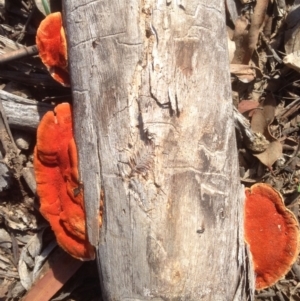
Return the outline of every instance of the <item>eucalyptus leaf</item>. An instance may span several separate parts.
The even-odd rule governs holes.
[[[49,0],[35,0],[35,4],[38,10],[45,16],[51,13],[50,5]]]

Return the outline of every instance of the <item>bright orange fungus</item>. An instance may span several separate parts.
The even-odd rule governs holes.
[[[79,182],[78,169],[77,152],[75,142],[73,136],[71,106],[67,102],[56,106],[55,111],[46,113],[39,125],[37,132],[37,143],[34,152],[34,164],[37,186],[37,193],[40,198],[40,211],[44,217],[48,220],[56,236],[58,244],[67,252],[76,258],[83,260],[90,260],[95,258],[95,253],[94,248],[89,242],[87,238],[85,223],[85,216],[83,200],[83,190]],[[102,210],[100,210],[99,219],[99,224],[101,227],[101,220]]]
[[[285,207],[282,197],[279,192],[267,184],[259,183],[245,189],[246,197],[244,211],[244,230],[245,240],[249,245],[252,256],[253,264],[256,277],[256,288],[258,290],[269,287],[275,283],[289,271],[292,265],[296,260],[299,250],[299,228],[297,220],[293,213]]]
[[[60,83],[65,86],[70,86],[70,82],[68,70],[67,45],[64,29],[62,25],[62,18],[60,12],[56,12],[48,15],[41,23],[37,31],[36,42],[40,57],[43,63],[48,69],[49,72],[54,79]]]

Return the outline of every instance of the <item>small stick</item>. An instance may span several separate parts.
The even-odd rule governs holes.
[[[22,161],[19,155],[20,151],[17,147],[15,143],[11,132],[8,124],[7,119],[5,112],[3,108],[2,102],[0,99],[0,140],[5,153],[3,161],[12,172],[20,187],[24,187],[20,181],[20,177],[22,173],[22,167],[23,169]]]
[[[19,154],[19,151],[15,143],[7,121],[7,119],[2,103],[1,99],[0,102],[0,138],[1,142],[6,154],[5,155],[11,150],[15,152],[17,154]]]
[[[34,46],[30,46],[26,47],[10,52],[0,55],[0,64],[7,63],[7,62],[22,58],[24,57],[31,56],[38,54],[38,50],[36,45],[32,45]]]

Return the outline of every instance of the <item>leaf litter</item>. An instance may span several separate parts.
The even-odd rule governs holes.
[[[1,144],[0,153],[0,283],[0,300],[76,300],[101,300],[96,263],[84,263],[74,259],[57,247],[56,240],[48,224],[39,213],[39,204],[36,195],[36,185],[33,170],[33,149],[36,142],[35,138],[37,122],[47,111],[52,110],[54,105],[63,101],[71,101],[71,90],[63,87],[53,80],[37,55],[37,50],[35,44],[35,37],[38,26],[49,9],[53,11],[61,11],[61,1],[35,0],[15,1],[0,1],[0,140]]]
[[[286,205],[295,214],[299,222],[300,164],[300,138],[299,134],[300,126],[300,32],[300,1],[279,0],[273,1],[269,0],[245,1],[226,0],[228,39],[230,57],[232,85],[234,103],[236,107],[235,116],[241,180],[244,185],[249,186],[255,183],[264,182],[270,184],[282,193]],[[270,288],[256,293],[255,300],[262,300],[266,301],[299,300],[300,290],[299,284],[300,278],[300,259],[298,258],[292,269],[285,277]],[[248,71],[246,80],[241,70],[250,70],[254,72],[252,81]]]

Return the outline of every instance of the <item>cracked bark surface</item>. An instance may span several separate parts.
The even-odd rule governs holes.
[[[149,300],[245,300],[253,294],[252,275],[248,277],[243,238],[243,190],[239,182],[237,154],[234,130],[223,2],[218,0],[208,2],[203,0],[181,1],[128,0],[94,1],[65,0],[64,5],[64,15],[67,32],[74,107],[75,134],[79,155],[80,173],[84,188],[89,239],[93,244],[98,245],[98,264],[104,300],[140,301]],[[104,222],[99,234],[96,220],[101,188],[104,192]]]

